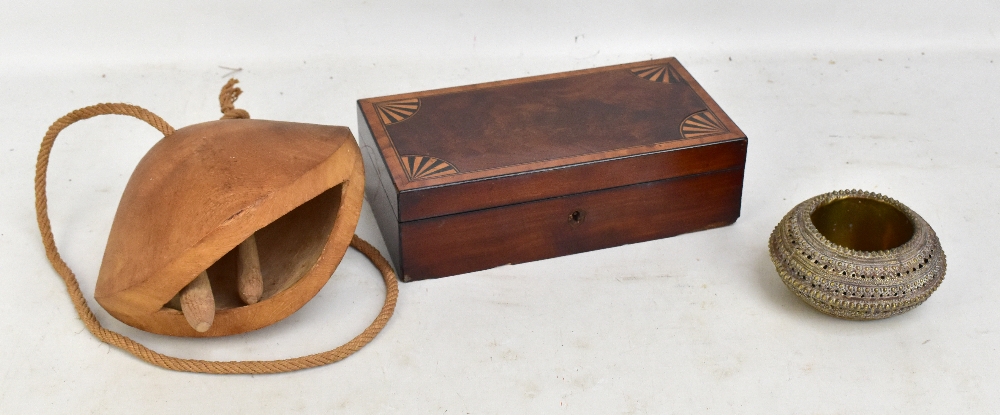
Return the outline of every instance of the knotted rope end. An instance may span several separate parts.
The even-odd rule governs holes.
[[[239,81],[238,79],[232,78],[223,86],[219,96],[220,107],[223,114],[222,119],[249,119],[250,117],[249,113],[242,109],[235,108],[234,104],[235,102],[243,92],[240,88],[235,86]]]

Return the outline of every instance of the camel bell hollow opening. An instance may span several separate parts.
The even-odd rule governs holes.
[[[263,289],[259,302],[263,302],[294,285],[315,265],[325,246],[338,215],[337,207],[341,204],[344,184],[329,189],[255,232],[255,236],[259,257]],[[217,312],[249,305],[238,295],[237,274],[238,246],[233,248],[219,259],[206,270],[211,286]],[[163,306],[165,312],[181,312],[179,293]]]

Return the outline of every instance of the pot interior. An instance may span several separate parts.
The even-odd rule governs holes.
[[[856,197],[849,197],[836,200],[818,207],[811,215],[812,223],[822,235],[835,244],[859,251],[873,251],[888,250],[902,245],[911,239],[914,233],[914,225],[906,215],[895,207],[887,203],[872,199]]]

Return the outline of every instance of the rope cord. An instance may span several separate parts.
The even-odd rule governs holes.
[[[385,301],[378,316],[363,332],[345,344],[332,350],[296,358],[266,361],[211,361],[177,358],[158,353],[122,334],[105,328],[99,322],[86,302],[75,275],[59,254],[55,243],[47,208],[46,186],[48,165],[52,147],[58,134],[64,129],[75,122],[100,115],[113,114],[132,116],[149,124],[166,136],[171,135],[175,130],[161,118],[149,111],[137,106],[120,103],[105,103],[78,109],[62,117],[50,126],[42,141],[36,165],[35,189],[37,221],[47,256],[56,271],[62,278],[79,317],[89,331],[101,341],[121,349],[153,365],[172,370],[190,372],[217,374],[260,374],[283,373],[325,365],[339,361],[353,354],[371,341],[383,328],[393,313],[398,295],[396,276],[387,260],[369,243],[354,235],[350,245],[366,256],[382,274],[386,289]],[[221,91],[220,100],[224,119],[249,118],[249,114],[243,110],[234,108],[233,104],[242,91],[234,86],[238,81],[232,78]]]

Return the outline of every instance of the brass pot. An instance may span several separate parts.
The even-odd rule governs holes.
[[[924,302],[942,282],[946,268],[946,259],[935,232],[920,216],[898,201],[879,194],[856,190],[843,190],[816,196],[797,205],[777,225],[769,240],[770,256],[786,286],[803,300],[822,312],[837,317],[855,320],[881,319],[904,313]]]

